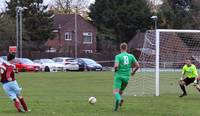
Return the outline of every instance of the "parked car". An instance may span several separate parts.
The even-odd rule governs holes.
[[[3,64],[1,63],[11,64],[9,62],[1,57],[0,58],[0,63]]]
[[[53,72],[62,71],[66,70],[66,66],[61,64],[57,63],[50,59],[42,59],[38,60],[34,60],[35,63],[38,63],[42,65],[42,71],[49,72]]]
[[[70,59],[71,60],[74,60],[74,58],[68,57],[56,57],[52,59],[54,61],[58,63],[66,65],[71,63]]]
[[[35,63],[29,59],[27,58],[16,58],[15,62],[14,63],[16,67],[16,69],[20,72],[27,72],[36,71],[40,71],[41,70],[41,66],[40,65]]]
[[[85,64],[85,68],[89,71],[102,71],[102,65],[91,59],[87,58],[79,58],[77,59],[82,60]]]
[[[66,66],[66,70],[71,71],[78,71],[79,70],[79,66],[77,61],[73,58],[67,57],[58,57],[51,59],[58,63],[62,64]]]
[[[79,67],[79,71],[84,71],[86,66],[83,60],[77,58],[77,59],[74,60],[78,63]]]

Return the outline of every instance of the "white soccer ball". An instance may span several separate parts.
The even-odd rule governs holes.
[[[90,97],[88,101],[90,104],[95,104],[97,102],[96,97]]]

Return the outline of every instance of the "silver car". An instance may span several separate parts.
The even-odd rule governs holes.
[[[57,63],[62,64],[66,66],[66,70],[71,71],[78,71],[79,69],[78,61],[77,63],[74,58],[66,57],[58,57],[51,59],[53,60]]]
[[[42,71],[49,72],[57,72],[58,70],[57,66],[56,66],[55,62],[50,59],[40,59],[38,60],[34,60],[35,63],[37,63],[41,64],[42,70]]]

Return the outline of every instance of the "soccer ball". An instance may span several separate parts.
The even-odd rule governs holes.
[[[88,101],[90,104],[95,104],[97,100],[96,99],[95,97],[90,97]]]

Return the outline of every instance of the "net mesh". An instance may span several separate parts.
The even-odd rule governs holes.
[[[160,94],[172,94],[176,93],[176,94],[180,92],[180,90],[178,86],[178,80],[180,79],[181,75],[181,69],[184,64],[184,60],[187,56],[192,58],[193,65],[194,63],[198,68],[200,65],[200,32],[195,31],[193,32],[184,32],[178,31],[180,32],[173,31],[175,32],[162,31],[164,32],[160,32],[159,40],[160,40],[159,64],[160,64],[159,70],[160,78]],[[139,49],[141,50],[141,54],[139,60],[139,62],[142,68],[138,72],[135,77],[130,80],[126,91],[126,95],[155,95],[155,70],[156,64],[155,60],[156,52],[156,35],[155,31],[147,31],[145,34],[143,48]],[[196,92],[193,88],[189,88],[191,92],[192,93]]]

